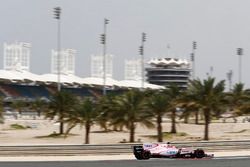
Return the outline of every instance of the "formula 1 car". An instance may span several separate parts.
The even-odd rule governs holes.
[[[172,146],[169,142],[167,143],[146,143],[142,145],[140,145],[132,146],[134,155],[136,159],[141,160],[146,160],[152,158],[202,158],[207,157],[211,158],[215,155],[211,154],[212,155],[205,154],[205,152],[203,149],[183,148],[178,148],[174,146]]]

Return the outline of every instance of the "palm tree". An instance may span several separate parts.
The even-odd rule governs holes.
[[[99,113],[99,114],[96,120],[96,123],[100,125],[100,127],[104,129],[106,131],[108,131],[109,122],[111,118],[115,108],[115,101],[114,103],[115,96],[113,95],[105,95],[107,96],[103,96],[97,100],[96,104],[97,108],[96,108]]]
[[[146,103],[147,107],[152,114],[156,119],[157,129],[157,138],[158,142],[162,142],[163,141],[162,128],[162,118],[168,111],[168,107],[170,106],[170,102],[169,95],[168,97],[165,93],[158,91],[157,91],[151,95],[147,100]]]
[[[199,111],[201,107],[197,102],[198,100],[198,98],[195,93],[191,89],[187,89],[182,95],[179,100],[180,102],[179,106],[182,108],[183,108],[183,112],[181,116],[181,118],[184,118],[184,122],[187,123],[188,123],[188,120],[189,116],[194,115],[195,117],[195,124],[199,125]]]
[[[188,100],[185,102],[181,102],[180,105],[179,105],[182,110],[182,114],[180,115],[180,119],[184,119],[184,123],[188,124],[189,122],[189,117],[194,115],[195,117],[195,124],[199,124],[198,118],[199,110],[199,109],[196,103],[191,101],[192,100]]]
[[[239,84],[235,84],[232,90],[226,94],[226,98],[228,101],[229,107],[230,105],[230,110],[233,110],[234,112],[233,114],[237,115],[242,113],[240,109],[247,108],[250,98],[250,90],[248,89],[244,89],[244,84],[242,83],[237,83]]]
[[[172,113],[170,114],[171,116],[171,129],[170,133],[177,133],[176,126],[176,109],[179,107],[180,103],[181,94],[183,93],[183,90],[175,84],[170,84],[172,85],[167,86],[165,90],[164,91],[164,92],[168,97],[170,100],[170,104],[168,110]]]
[[[204,117],[205,121],[204,140],[209,140],[209,126],[212,113],[212,112],[217,110],[223,103],[224,97],[225,97],[223,92],[225,87],[225,82],[224,80],[219,82],[216,85],[215,82],[215,78],[208,77],[210,78],[207,79],[202,81],[199,79],[190,81],[191,83],[189,88],[191,92],[192,91],[193,91],[197,98],[197,102],[200,106],[203,112]]]
[[[72,128],[79,124],[82,126],[84,125],[85,127],[85,144],[89,144],[89,136],[91,127],[96,119],[98,115],[98,113],[96,109],[96,103],[92,100],[90,98],[86,98],[78,105],[68,117],[68,118],[64,121],[68,123],[68,128],[66,134],[68,134]]]
[[[154,125],[151,120],[152,116],[152,114],[145,109],[144,95],[142,91],[136,90],[130,90],[119,96],[115,99],[116,106],[115,104],[115,111],[112,115],[112,117],[111,124],[116,125],[124,125],[129,131],[130,136],[129,139],[130,142],[135,142],[134,138],[136,126],[139,123],[151,129]]]
[[[48,102],[47,102],[44,100],[40,98],[36,98],[38,99],[34,99],[36,100],[32,102],[31,107],[33,110],[37,111],[39,118],[41,114],[41,112],[46,111],[46,110],[48,106]]]
[[[77,103],[77,101],[76,97],[72,94],[64,91],[60,91],[60,92],[55,93],[50,100],[49,107],[46,113],[46,117],[49,118],[54,119],[57,115],[57,122],[61,123],[60,124],[59,129],[59,134],[63,134],[64,132],[64,123],[65,119],[69,114],[73,112],[74,108],[74,107]]]
[[[17,100],[13,101],[13,103],[11,105],[11,107],[17,111],[18,111],[19,114],[22,114],[22,111],[26,105],[26,103],[22,100]]]

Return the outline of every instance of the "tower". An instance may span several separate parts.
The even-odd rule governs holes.
[[[31,45],[30,43],[20,42],[15,41],[17,42],[10,44],[4,43],[4,69],[7,70],[22,70],[29,71],[30,69],[30,56],[31,52],[30,51]]]
[[[190,62],[184,59],[164,58],[155,58],[157,59],[152,59],[148,62],[149,66],[149,67],[146,68],[147,74],[147,80],[149,83],[164,86],[168,86],[171,84],[176,84],[178,87],[183,88],[187,88],[188,82],[190,75],[191,70],[190,66]]]
[[[60,55],[61,58],[60,63],[60,73],[65,74],[74,74],[75,72],[75,58],[76,50],[72,49],[62,49]],[[51,73],[57,74],[58,72],[58,51],[52,50],[51,55],[52,55],[51,59],[52,57],[51,69]]]
[[[125,60],[125,80],[135,80],[140,81],[142,79],[141,76],[141,61],[140,59],[136,59],[134,60]]]
[[[102,78],[103,76],[104,69],[103,66],[103,56],[101,55],[91,55],[91,77],[95,77]],[[113,70],[113,55],[108,54],[107,56],[106,54],[106,77],[108,78],[112,78]]]

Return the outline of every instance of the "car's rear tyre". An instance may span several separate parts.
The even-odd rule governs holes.
[[[143,151],[144,151],[142,146],[136,145],[138,146],[133,146],[133,149],[134,155],[137,160],[142,160],[143,159],[142,155]]]
[[[195,150],[195,153],[194,154],[196,158],[201,158],[205,157],[205,153],[204,150],[200,149]]]
[[[137,160],[142,160],[143,158],[141,154],[135,153],[134,155]]]
[[[149,159],[150,159],[151,155],[150,151],[143,151],[142,154],[142,158],[146,160]]]

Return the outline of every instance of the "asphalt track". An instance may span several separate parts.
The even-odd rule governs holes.
[[[117,160],[113,161],[108,160],[104,161],[85,161],[59,162],[25,162],[2,162],[0,163],[0,167],[249,167],[250,165],[250,157],[226,157],[224,158],[207,159],[195,160],[191,160],[177,159],[179,160],[173,159],[153,159],[140,161],[136,160]]]

